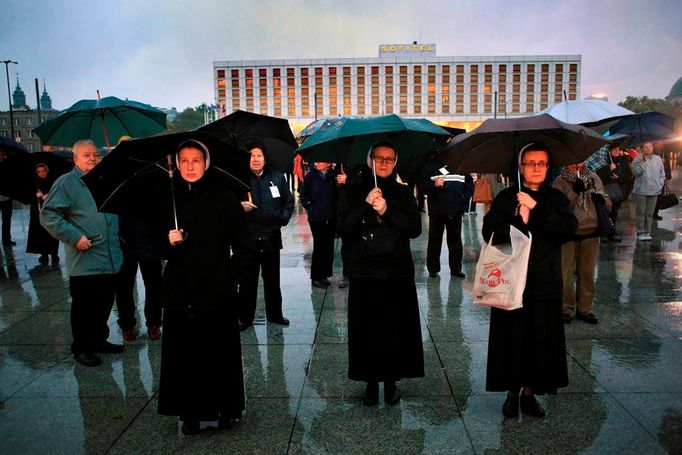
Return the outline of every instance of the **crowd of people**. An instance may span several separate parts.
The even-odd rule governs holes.
[[[73,145],[74,169],[54,181],[44,163],[36,166],[36,201],[32,204],[27,251],[40,255],[39,263],[58,262],[57,241],[63,242],[71,297],[72,354],[77,362],[90,368],[102,363],[99,354],[122,353],[125,346],[109,342],[107,320],[116,301],[119,326],[126,342],[139,338],[133,292],[139,266],[145,285],[144,314],[149,340],[162,340],[158,413],[179,417],[184,434],[199,433],[202,421],[217,421],[219,429],[229,427],[245,410],[240,334],[254,324],[259,279],[262,275],[266,317],[269,322],[286,326],[280,280],[281,229],[291,221],[297,191],[313,237],[310,286],[324,289],[332,285],[335,238],[340,237],[343,274],[338,287],[348,287],[348,379],[366,383],[362,404],[374,407],[379,401],[379,383],[383,383],[384,403],[395,406],[401,399],[397,384],[403,378],[424,377],[424,359],[414,263],[409,241],[421,235],[422,221],[414,190],[395,177],[400,152],[392,142],[376,142],[368,152],[366,165],[351,169],[329,162],[312,163],[296,192],[283,173],[268,164],[268,151],[261,141],[249,145],[250,191],[239,197],[223,185],[211,167],[211,151],[202,141],[189,139],[175,150],[174,207],[157,206],[148,220],[99,212],[93,197],[81,178],[97,166],[101,158],[92,140],[82,140]],[[575,318],[591,324],[599,323],[594,311],[594,278],[601,242],[620,242],[615,230],[620,207],[630,196],[636,204],[637,241],[650,241],[657,197],[671,174],[668,160],[660,158],[653,143],[644,143],[639,152],[623,151],[616,143],[609,146],[607,163],[595,172],[580,163],[562,167],[552,180],[552,150],[536,141],[521,148],[518,163],[519,181],[497,192],[483,220],[482,238],[495,244],[509,243],[511,226],[533,237],[522,308],[513,311],[491,308],[486,390],[508,393],[501,412],[511,418],[522,412],[544,418],[545,412],[535,395],[552,394],[569,383],[563,326]],[[430,279],[439,278],[441,249],[445,230],[450,275],[463,279],[462,215],[468,212],[475,184],[471,175],[459,175],[434,155],[417,174],[416,189],[427,198],[429,228],[426,264]],[[11,202],[2,197],[0,204],[3,214],[2,241],[5,248],[15,245],[10,236]],[[602,213],[612,222],[605,230]]]

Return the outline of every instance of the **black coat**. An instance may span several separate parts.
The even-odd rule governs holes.
[[[450,181],[444,183],[443,187],[437,187],[431,177],[438,175],[445,175],[439,170],[445,167],[451,175],[456,173],[447,167],[448,166],[437,160],[433,159],[425,164],[419,179],[417,183],[420,191],[428,196],[428,212],[429,216],[444,218],[460,215],[468,211],[469,201],[473,193],[473,180],[470,174],[464,174],[464,182]]]
[[[337,215],[337,208],[339,188],[336,182],[337,172],[331,169],[325,174],[313,168],[305,177],[300,192],[300,199],[301,203],[308,213],[308,221],[311,222],[335,220]]]
[[[339,202],[337,221],[338,232],[346,241],[350,242],[348,267],[348,277],[369,278],[377,278],[408,277],[414,280],[414,266],[410,248],[410,239],[418,237],[421,233],[421,223],[420,214],[414,196],[406,186],[398,183],[392,178],[378,178],[378,183],[387,202],[387,209],[380,221],[387,227],[394,230],[398,236],[397,247],[392,255],[384,258],[374,258],[367,255],[363,239],[363,224],[372,227],[379,225],[379,216],[365,200],[373,185],[372,176],[365,176],[362,182],[342,190]]]
[[[501,191],[494,200],[483,222],[483,237],[487,242],[494,231],[493,244],[509,243],[509,226],[513,225],[524,233],[532,232],[532,243],[528,267],[528,274],[523,299],[523,308],[511,311],[491,309],[486,380],[486,390],[491,391],[513,390],[516,394],[521,386],[530,386],[535,394],[556,393],[557,388],[567,386],[568,380],[564,328],[562,318],[562,306],[561,243],[572,236],[578,224],[571,211],[568,199],[558,190],[543,186],[538,192],[523,188],[538,203],[531,213],[528,226],[523,223],[520,216],[516,214],[516,196],[518,189],[513,187]]]
[[[282,249],[281,232],[281,227],[287,225],[293,213],[294,205],[294,199],[287,182],[282,173],[266,165],[260,179],[251,173],[251,189],[252,201],[256,208],[246,214],[253,240],[260,240],[261,247],[270,250]],[[278,187],[280,197],[274,198],[270,187]]]
[[[35,197],[30,206],[30,218],[26,252],[30,253],[55,255],[58,253],[59,241],[53,237],[44,229],[40,223],[40,206],[41,202]],[[52,178],[48,177],[45,179],[36,179],[36,189],[40,189],[43,194],[48,194],[54,182]]]

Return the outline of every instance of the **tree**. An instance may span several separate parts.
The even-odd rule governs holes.
[[[617,104],[636,113],[640,113],[648,111],[656,111],[676,117],[679,116],[675,111],[672,105],[663,99],[650,98],[646,96],[639,97],[633,96],[627,96],[625,100]]]
[[[183,132],[192,130],[201,126],[204,124],[204,115],[202,106],[198,106],[197,108],[188,107],[180,113],[178,113],[175,119],[171,124],[169,121],[169,131],[176,132]]]

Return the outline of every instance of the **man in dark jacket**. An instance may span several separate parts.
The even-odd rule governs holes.
[[[282,315],[282,297],[280,287],[280,250],[282,246],[280,227],[287,225],[292,215],[294,207],[294,198],[282,173],[266,165],[265,147],[259,142],[250,146],[251,191],[248,200],[242,202],[256,246],[256,252],[252,270],[245,282],[240,283],[239,296],[240,330],[244,330],[252,325],[255,315],[259,272],[261,269],[264,285],[264,297],[267,321],[289,326],[289,320]]]
[[[440,255],[444,230],[447,229],[447,235],[446,239],[449,253],[449,265],[451,275],[463,278],[462,263],[463,249],[461,237],[461,230],[462,214],[468,210],[468,202],[473,193],[473,178],[469,175],[458,175],[446,165],[433,157],[424,167],[419,183],[420,188],[428,197],[429,230],[427,252],[427,267],[430,277],[437,277],[440,270]]]
[[[623,153],[618,144],[613,143],[608,146],[608,152],[610,157],[608,163],[601,168],[596,172],[603,184],[605,189],[611,200],[612,204],[610,214],[610,218],[614,226],[616,225],[617,216],[622,203],[629,195],[629,190],[634,179],[630,166],[632,160],[627,153]],[[622,239],[615,237],[615,229],[608,236],[602,238],[601,242],[614,242],[619,243]],[[620,194],[616,191],[609,192],[608,185],[616,185],[620,190]]]
[[[305,176],[300,193],[300,199],[301,203],[308,213],[308,220],[313,238],[313,247],[310,276],[313,287],[326,288],[332,284],[328,278],[333,275],[334,243],[336,231],[337,203],[339,188],[335,172],[331,163],[325,162],[314,163],[313,169]]]

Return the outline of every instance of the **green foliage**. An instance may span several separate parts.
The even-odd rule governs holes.
[[[676,117],[679,116],[675,111],[672,105],[663,99],[651,98],[644,96],[639,97],[633,96],[627,96],[625,101],[619,102],[618,105],[637,113],[640,113],[648,111],[655,111]]]
[[[177,115],[174,121],[169,123],[169,131],[176,132],[183,132],[192,130],[201,126],[204,124],[204,110],[203,106],[199,106],[196,108],[189,107],[177,114]]]

